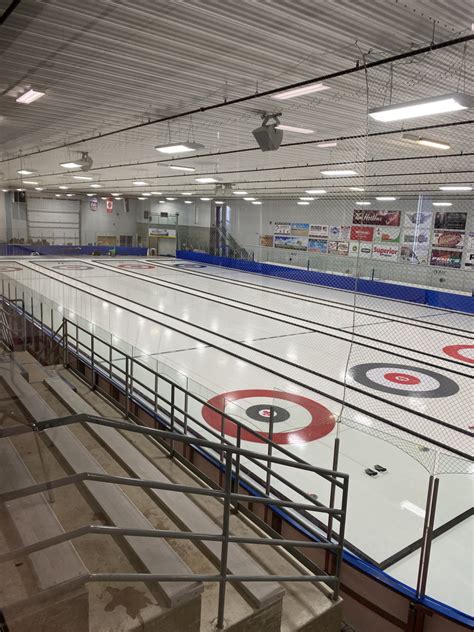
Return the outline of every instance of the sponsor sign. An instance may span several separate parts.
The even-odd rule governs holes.
[[[260,238],[260,246],[265,247],[272,247],[273,245],[273,235],[261,235]]]
[[[328,251],[328,241],[324,240],[309,238],[308,243],[308,251],[314,253],[326,254]]]
[[[425,228],[421,228],[417,227],[419,228],[407,229],[404,230],[403,242],[406,244],[411,244],[426,245],[426,249],[428,247],[430,239],[430,230]]]
[[[401,212],[399,211],[366,210],[360,209],[355,209],[353,212],[353,224],[360,225],[385,226],[400,226]]]
[[[413,212],[406,212],[404,220],[404,226],[407,228],[419,226],[420,227],[429,228],[431,227],[432,219],[433,215],[431,211],[417,211]]]
[[[90,198],[90,210],[92,211],[96,211],[98,207],[98,198],[94,196]]]
[[[397,260],[399,252],[399,246],[395,245],[375,244],[374,242],[372,252],[372,259],[383,260]]]
[[[342,242],[337,242],[337,253],[338,255],[347,256],[349,253],[349,242],[344,242],[340,241]]]
[[[369,242],[373,241],[374,233],[374,227],[356,226],[352,226],[350,232],[350,239],[354,241],[365,241]]]
[[[154,228],[149,228],[148,234],[160,237],[169,238],[176,238],[176,229]]]
[[[374,231],[374,241],[378,243],[398,243],[400,240],[400,235],[401,231],[400,227],[377,227]]]
[[[111,214],[113,211],[113,197],[108,197],[106,201],[106,213]]]
[[[474,253],[471,252],[466,255],[466,259],[464,263],[464,266],[469,269],[474,268]]]
[[[428,264],[428,245],[422,244],[402,244],[400,251],[400,259],[404,262],[415,264]]]
[[[274,240],[274,248],[281,248],[297,250],[307,250],[308,244],[308,237],[302,237],[287,235],[275,235]]]
[[[329,226],[329,239],[334,240],[338,240],[340,237],[340,226],[336,226],[332,225],[333,226]]]
[[[329,241],[328,244],[328,252],[331,254],[337,254],[337,250],[338,242],[336,241]]]
[[[292,223],[291,226],[291,235],[296,236],[308,236],[309,228],[309,224],[305,223]]]
[[[354,257],[367,258],[371,258],[372,254],[372,243],[366,242],[351,241],[349,245],[349,256]]]
[[[436,249],[432,249],[430,261],[430,265],[435,266],[454,268],[461,268],[461,263],[462,253],[460,252],[446,250]]]
[[[288,222],[283,223],[279,222],[275,222],[277,223],[274,223],[274,234],[277,235],[290,235],[291,231],[291,224]]]
[[[444,248],[449,248],[462,250],[464,243],[464,233],[457,231],[451,231],[435,230],[433,237],[433,245],[438,246]]]
[[[467,213],[447,212],[436,212],[435,217],[434,228],[438,229],[457,230],[464,231],[466,225]]]
[[[309,236],[312,237],[324,238],[327,239],[328,235],[328,225],[319,225],[311,224],[309,227]]]

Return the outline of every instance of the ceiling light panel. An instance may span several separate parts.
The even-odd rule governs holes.
[[[329,86],[322,83],[314,83],[303,86],[283,91],[272,95],[271,99],[282,100],[286,100],[290,99],[309,95],[318,92],[324,91],[329,89]]]
[[[279,124],[274,128],[289,132],[309,135],[314,133],[314,130],[309,129],[290,126],[289,125]]]
[[[203,144],[195,143],[185,142],[187,143],[176,143],[159,146],[156,146],[154,149],[162,153],[169,154],[174,154],[190,152],[205,148]]]
[[[431,98],[426,98],[399,104],[393,104],[379,108],[373,109],[369,111],[369,116],[375,120],[382,122],[389,122],[439,114],[467,109],[472,106],[474,101],[472,96],[460,93],[451,93]]]
[[[46,93],[37,90],[29,89],[23,94],[16,98],[16,102],[23,104],[29,104],[43,97]]]

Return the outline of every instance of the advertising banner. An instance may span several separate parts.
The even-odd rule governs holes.
[[[463,231],[465,230],[467,217],[467,213],[447,212],[436,212],[435,217],[434,228],[437,229],[458,230]]]
[[[275,235],[274,240],[274,248],[281,248],[297,250],[307,250],[308,244],[308,237],[302,237],[283,235]]]
[[[461,268],[461,263],[462,253],[460,252],[446,250],[436,249],[432,249],[430,261],[430,265],[435,266],[454,268]]]
[[[324,238],[327,239],[328,235],[328,225],[321,225],[311,224],[309,227],[309,236],[312,237]]]
[[[403,242],[406,244],[424,244],[428,247],[430,240],[430,229],[417,227],[418,228],[404,229]]]
[[[374,242],[372,252],[372,259],[383,260],[389,260],[396,261],[398,257],[399,251],[399,245],[389,245],[375,244]]]
[[[338,242],[336,241],[329,241],[328,244],[328,253],[331,254],[337,254],[337,250]]]
[[[466,259],[464,263],[464,266],[469,269],[470,269],[474,268],[474,252],[471,252],[466,255]]]
[[[308,236],[309,228],[309,224],[305,223],[292,223],[291,226],[291,232],[290,234],[294,236]]]
[[[98,207],[98,198],[95,196],[90,198],[90,210],[92,211],[96,211]]]
[[[367,258],[371,258],[372,254],[372,243],[366,242],[351,241],[349,247],[349,256],[354,257]]]
[[[260,235],[260,246],[265,247],[273,247],[273,235]]]
[[[352,228],[349,224],[345,226],[341,226],[340,228],[339,239],[343,240],[347,240],[346,241],[350,239],[351,229]]]
[[[274,225],[274,233],[275,235],[279,234],[284,235],[290,235],[291,231],[291,223],[287,222],[283,223],[279,222],[275,222]]]
[[[176,238],[176,229],[154,228],[149,228],[148,234],[151,235],[167,238]]]
[[[400,259],[404,262],[415,264],[428,264],[428,244],[421,244],[415,243],[413,244],[402,244],[400,251]]]
[[[415,227],[417,226],[429,229],[431,227],[432,219],[433,215],[431,211],[418,211],[414,212],[406,212],[404,220],[404,225],[406,228]]]
[[[464,232],[452,231],[435,230],[433,236],[433,245],[438,246],[444,248],[450,248],[455,249],[462,250],[464,243]]]
[[[309,238],[308,245],[308,251],[313,253],[326,254],[328,251],[328,241],[324,240]]]
[[[362,225],[385,226],[400,226],[401,211],[393,211],[371,210],[355,209],[353,212],[353,224]]]
[[[111,214],[113,211],[113,197],[108,197],[106,201],[106,213]]]
[[[374,231],[374,241],[378,243],[397,243],[400,241],[400,237],[401,231],[400,227],[377,227]]]
[[[349,242],[341,241],[337,243],[337,253],[338,255],[347,256],[349,253]]]
[[[350,239],[354,241],[364,241],[369,242],[373,241],[374,233],[374,228],[372,227],[356,226],[352,226],[350,232]]]

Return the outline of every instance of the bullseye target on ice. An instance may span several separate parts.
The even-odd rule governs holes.
[[[53,266],[53,269],[68,270],[89,270],[94,268],[85,264],[62,264],[60,265]]]
[[[310,442],[321,438],[330,433],[335,425],[335,417],[327,408],[308,398],[292,393],[280,391],[260,389],[245,389],[220,394],[212,397],[202,409],[202,416],[211,427],[220,432],[222,424],[222,411],[241,422],[254,432],[244,429],[240,432],[242,440],[257,443],[268,437],[270,428],[270,418],[273,413],[274,426],[273,435],[273,441],[278,444],[296,444]],[[237,437],[238,427],[234,422],[225,419],[223,429],[225,435],[233,438]]]
[[[202,264],[193,264],[180,263],[176,264],[173,264],[173,267],[180,268],[188,269],[193,268],[205,268],[206,266]]]
[[[119,268],[128,269],[153,269],[154,267],[155,266],[149,264],[135,263],[128,263],[124,264],[120,264],[116,266]]]
[[[448,345],[443,348],[443,352],[451,357],[461,361],[469,363],[474,364],[474,345],[459,344],[461,345]]]
[[[451,379],[439,373],[413,366],[384,363],[367,363],[351,367],[348,374],[355,382],[376,390],[396,395],[423,398],[434,398],[451,396],[458,392],[459,386]]]

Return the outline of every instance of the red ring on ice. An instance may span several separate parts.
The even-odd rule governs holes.
[[[393,372],[388,373],[384,374],[384,378],[392,382],[405,385],[415,385],[420,383],[422,381],[417,377],[409,374]]]
[[[311,415],[311,422],[303,428],[293,431],[276,432],[273,436],[273,441],[278,444],[297,444],[317,440],[329,434],[335,426],[335,417],[327,408],[308,398],[291,393],[271,390],[251,389],[246,389],[219,394],[208,400],[208,404],[218,409],[218,411],[214,410],[205,404],[202,409],[202,416],[211,427],[221,432],[222,415],[219,411],[223,411],[226,404],[232,401],[257,397],[262,398],[268,397],[271,402],[276,399],[290,401],[298,404],[307,410]],[[242,428],[241,439],[246,441],[259,443],[269,436],[267,432],[251,432]],[[223,429],[224,434],[232,438],[237,438],[237,425],[226,418]],[[262,403],[262,408],[266,406]]]
[[[136,264],[133,263],[129,264],[118,264],[117,266],[118,268],[131,269],[150,269],[154,268],[154,266],[149,264]]]
[[[455,358],[456,360],[460,360],[467,363],[474,364],[474,358],[470,358],[465,356],[460,352],[465,349],[474,349],[474,345],[469,345],[464,344],[460,345],[448,345],[443,348],[443,352],[451,357]]]

